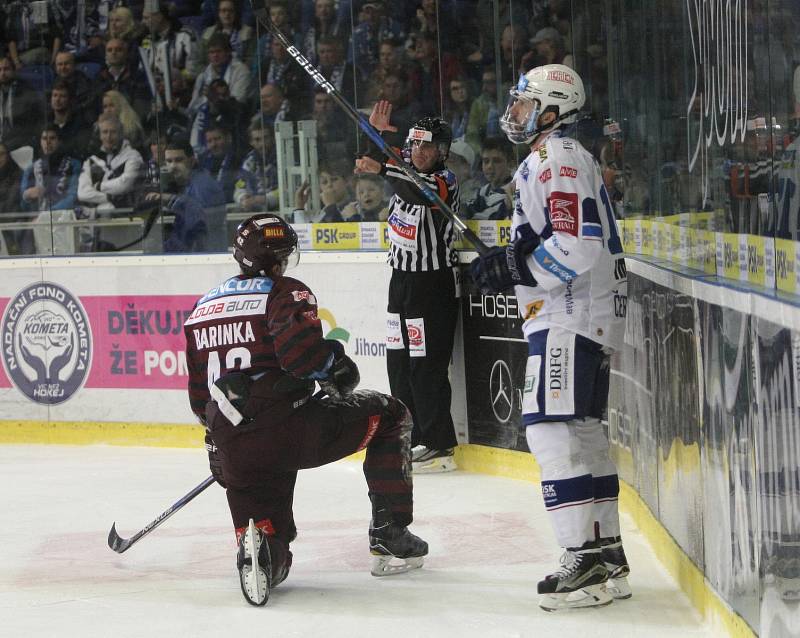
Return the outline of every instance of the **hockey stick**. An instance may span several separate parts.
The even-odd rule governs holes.
[[[132,546],[136,542],[151,532],[173,514],[187,504],[208,487],[215,482],[214,476],[210,476],[181,498],[142,529],[131,537],[127,539],[121,538],[116,531],[114,522],[108,536],[108,544],[111,549],[118,553],[122,553]]]
[[[470,242],[481,256],[489,249],[477,236],[425,182],[412,167],[408,165],[396,151],[384,141],[379,132],[371,125],[366,117],[352,106],[340,93],[302,54],[270,20],[265,0],[251,0],[255,16],[259,22],[277,38],[291,56],[312,78],[345,112],[378,147],[389,158],[396,163],[398,169],[416,185],[427,199],[436,205],[442,213],[450,220],[465,239]]]

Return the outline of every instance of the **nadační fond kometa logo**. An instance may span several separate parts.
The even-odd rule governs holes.
[[[90,368],[92,343],[90,326],[86,312],[78,300],[62,286],[51,282],[39,282],[26,287],[11,299],[4,313],[0,326],[3,365],[10,379],[19,390],[34,402],[49,405],[62,403],[72,397],[85,382]]]

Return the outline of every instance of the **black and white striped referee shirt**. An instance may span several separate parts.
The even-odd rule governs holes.
[[[411,272],[426,272],[452,267],[458,262],[454,248],[455,232],[452,222],[434,207],[415,184],[394,165],[385,164],[381,174],[389,183],[394,192],[389,205],[388,229],[390,245],[387,261],[393,269]],[[432,190],[457,214],[459,210],[458,185],[455,175],[449,169],[443,168],[435,172],[420,175]]]

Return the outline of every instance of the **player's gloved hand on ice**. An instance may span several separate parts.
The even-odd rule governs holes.
[[[470,267],[473,279],[484,294],[493,294],[503,292],[518,284],[533,287],[537,284],[526,263],[526,259],[538,242],[527,239],[521,239],[510,243],[505,247],[493,247],[481,256],[473,260]]]
[[[208,456],[210,470],[213,477],[221,487],[226,488],[222,471],[222,465],[217,452],[217,448],[209,434],[206,434],[205,439],[205,446]]]
[[[352,393],[360,381],[360,375],[357,366],[353,360],[345,354],[344,348],[341,342],[330,340],[334,358],[333,362],[329,370],[329,374],[327,378],[319,381],[320,388],[328,394],[331,398],[339,399]]]

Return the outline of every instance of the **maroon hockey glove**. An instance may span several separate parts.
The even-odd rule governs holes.
[[[339,399],[352,393],[360,381],[360,375],[357,366],[353,360],[345,354],[343,345],[337,341],[331,340],[330,342],[333,351],[334,359],[327,378],[319,381],[320,388],[326,392],[331,398]]]
[[[205,434],[205,447],[208,454],[209,466],[213,477],[221,487],[226,488],[226,485],[223,478],[222,465],[217,453],[217,448],[209,434]]]

